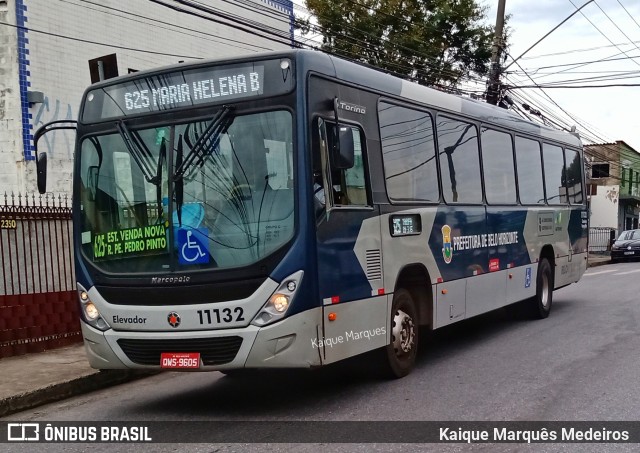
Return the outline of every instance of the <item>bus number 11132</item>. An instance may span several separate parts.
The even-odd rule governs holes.
[[[215,316],[215,322],[219,324],[223,323],[240,322],[245,320],[243,310],[241,307],[234,307],[233,312],[231,308],[204,310],[198,310],[199,321],[201,325],[206,324],[213,324],[213,316]],[[233,319],[235,314],[235,320]]]

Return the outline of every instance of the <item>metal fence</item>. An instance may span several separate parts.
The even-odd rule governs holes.
[[[68,198],[60,196],[47,196],[4,194],[0,199],[0,257],[3,273],[0,283],[0,358],[59,347],[81,340],[77,298],[74,281],[71,212]]]
[[[603,253],[610,252],[612,244],[616,237],[616,229],[605,227],[591,227],[589,230],[589,242],[588,251],[591,253]]]

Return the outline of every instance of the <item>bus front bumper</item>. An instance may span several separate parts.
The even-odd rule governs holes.
[[[322,308],[318,307],[286,318],[269,326],[259,327],[251,325],[242,328],[204,331],[164,332],[139,332],[107,330],[103,332],[81,322],[85,348],[90,365],[97,369],[137,369],[160,370],[160,353],[165,352],[199,352],[201,357],[200,366],[196,371],[208,371],[245,368],[307,368],[321,365],[320,349],[313,347],[315,339],[322,337],[321,332]]]

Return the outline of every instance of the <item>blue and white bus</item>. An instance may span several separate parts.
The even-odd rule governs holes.
[[[417,354],[419,326],[436,329],[521,301],[534,317],[546,318],[551,310],[553,290],[578,281],[586,270],[588,221],[584,192],[583,153],[579,137],[524,120],[509,111],[434,90],[317,51],[285,51],[226,60],[183,64],[121,77],[91,85],[85,92],[78,117],[73,194],[75,261],[82,330],[90,365],[97,369],[124,368],[224,371],[278,367],[316,367],[379,349],[380,365],[391,376],[402,377],[411,371]],[[38,157],[39,187],[45,191],[47,158],[44,154]],[[38,137],[49,130],[69,125],[52,124],[37,132]]]

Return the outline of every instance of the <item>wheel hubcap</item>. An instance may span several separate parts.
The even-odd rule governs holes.
[[[549,291],[550,287],[548,275],[545,273],[543,273],[542,278],[541,300],[541,302],[544,308],[547,308],[549,303]]]
[[[394,316],[392,332],[394,349],[397,355],[400,356],[407,354],[412,350],[414,343],[415,333],[413,320],[408,314],[400,310],[398,310]]]

